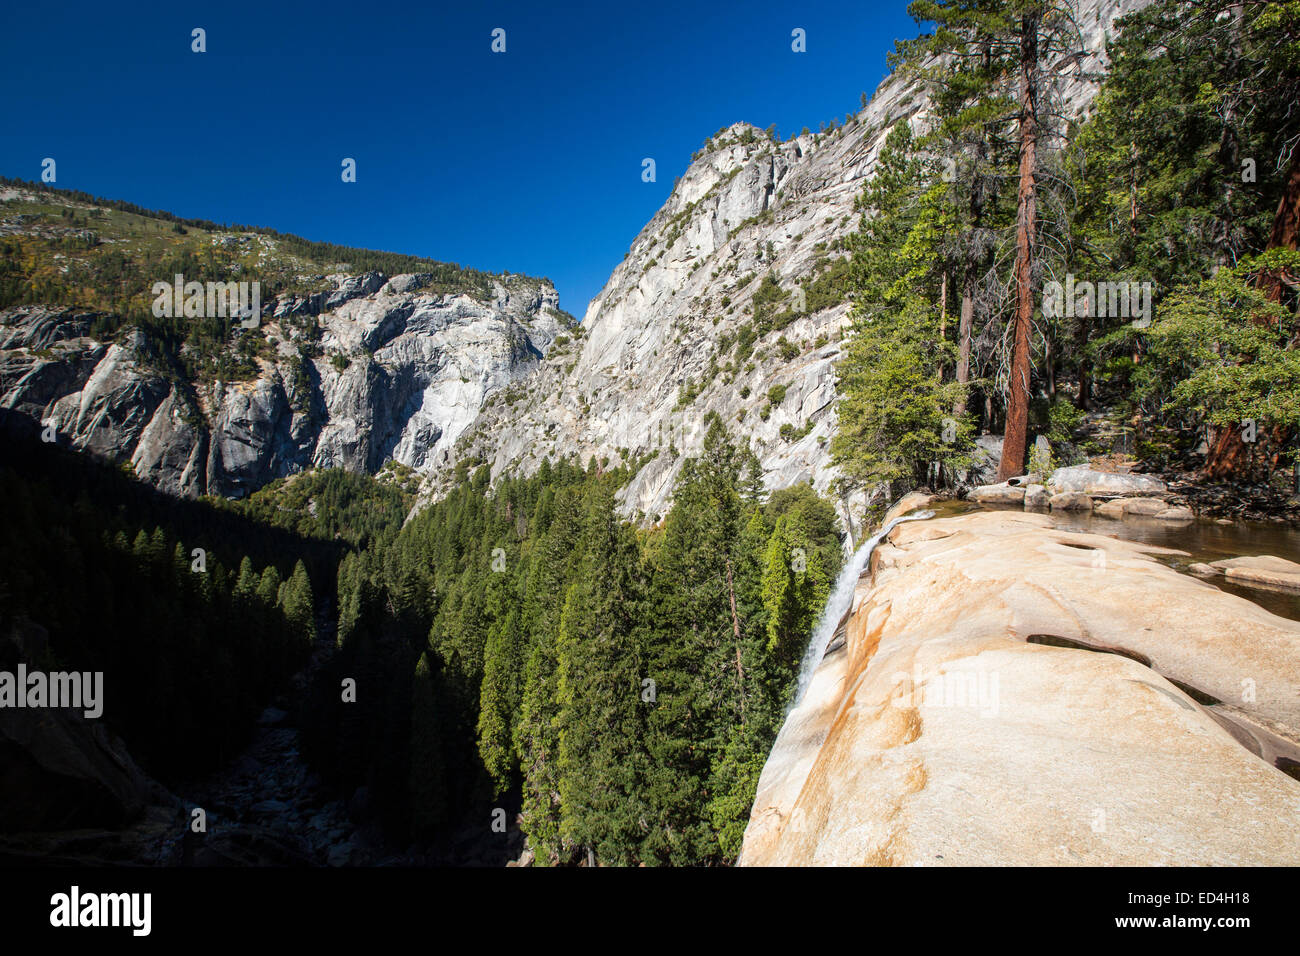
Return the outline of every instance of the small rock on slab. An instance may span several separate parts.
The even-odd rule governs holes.
[[[1212,562],[1211,567],[1221,571],[1231,580],[1246,584],[1255,584],[1300,590],[1300,564],[1271,555],[1261,555],[1243,557]]]
[[[1026,491],[1024,487],[1003,483],[976,487],[970,494],[970,499],[982,504],[1020,504],[1025,500]]]

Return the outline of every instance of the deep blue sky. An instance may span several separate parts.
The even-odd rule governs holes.
[[[43,157],[57,159],[57,184],[194,218],[262,225],[324,241],[423,255],[488,270],[549,276],[558,286],[563,307],[580,317],[707,135],[738,120],[778,128],[782,135],[856,110],[860,91],[872,92],[883,76],[894,39],[917,34],[901,0],[858,2],[484,3],[399,5],[324,1],[299,5],[234,2],[198,4],[8,3],[0,32],[0,77],[7,105],[0,129],[0,174],[38,180]],[[190,30],[207,30],[207,53],[190,53]],[[340,182],[342,158],[357,159],[357,183]],[[642,157],[657,159],[657,183],[641,182]],[[507,30],[507,53],[491,53],[491,30]],[[807,53],[791,52],[791,29],[807,30]]]

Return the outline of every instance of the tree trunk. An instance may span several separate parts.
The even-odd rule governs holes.
[[[1031,368],[1029,351],[1033,308],[1032,282],[1036,234],[1036,152],[1038,136],[1037,109],[1038,15],[1032,14],[1024,18],[1022,27],[1020,71],[1020,149],[1016,261],[1015,265],[1016,305],[1013,346],[1008,387],[1008,407],[1001,459],[997,479],[1003,481],[1022,473],[1027,449],[1028,412]]]
[[[948,274],[945,268],[941,278],[940,301],[940,311],[941,309],[939,336],[941,340],[946,339],[946,335],[948,286]]]
[[[1049,335],[1045,344],[1045,353],[1044,357],[1047,382],[1047,392],[1049,401],[1054,402],[1056,395],[1056,368],[1055,355],[1051,346],[1051,339]]]
[[[731,561],[727,558],[726,565],[726,575],[730,604],[730,609],[736,646],[736,666],[738,678],[740,713],[743,720],[745,709],[744,675],[741,652],[741,631],[737,613]]]
[[[1092,326],[1092,320],[1090,315],[1080,317],[1079,325],[1080,341],[1078,365],[1078,396],[1076,404],[1078,409],[1085,412],[1090,410],[1091,402],[1092,376],[1092,364],[1088,356],[1087,350],[1091,340]]]
[[[1300,144],[1294,150],[1292,159],[1277,210],[1268,245],[1268,249],[1281,248],[1295,250],[1300,236]],[[1283,278],[1270,270],[1259,277],[1259,287],[1271,302],[1280,302],[1283,291]]]
[[[1131,172],[1130,177],[1130,195],[1129,228],[1130,238],[1135,240],[1137,235],[1138,211],[1138,149],[1135,141],[1132,141],[1130,149]]]
[[[959,346],[956,373],[956,382],[963,385],[967,384],[970,378],[971,334],[973,322],[974,300],[974,283],[973,270],[968,270],[963,290],[960,310],[959,329]],[[967,412],[967,398],[965,393],[954,402],[953,417],[960,420]]]

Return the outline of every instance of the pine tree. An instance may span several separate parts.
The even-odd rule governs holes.
[[[600,863],[629,864],[639,860],[639,845],[648,828],[643,783],[648,761],[644,748],[645,726],[641,697],[644,664],[641,646],[643,636],[636,620],[643,597],[639,558],[633,534],[615,515],[612,488],[598,483],[589,497],[584,521],[581,568],[568,593],[561,618],[557,673],[557,700],[559,704],[559,791],[562,805],[561,834],[571,845],[592,850]]]
[[[949,421],[954,407],[961,405],[964,385],[943,379],[952,356],[939,331],[940,315],[932,288],[940,260],[933,248],[933,235],[942,214],[933,198],[939,191],[927,188],[927,168],[913,154],[913,137],[906,123],[900,121],[890,133],[880,158],[881,170],[865,190],[863,230],[856,243],[852,267],[858,286],[852,331],[837,367],[840,378],[839,426],[830,450],[849,484],[870,487],[886,483],[891,497],[925,481],[934,462],[951,473],[965,466],[969,422]]]
[[[1015,298],[1007,376],[1007,412],[998,480],[1021,474],[1027,450],[1031,388],[1030,342],[1034,312],[1038,257],[1040,181],[1054,130],[1050,103],[1054,78],[1046,67],[1063,57],[1081,53],[1080,32],[1066,0],[914,0],[908,11],[918,23],[933,23],[933,33],[899,44],[895,63],[925,63],[931,56],[948,65],[949,82],[961,90],[967,100],[978,104],[979,120],[987,129],[1014,120],[1018,155],[1014,274],[1012,280]],[[969,129],[970,116],[961,123]]]
[[[510,785],[515,762],[512,747],[512,723],[519,704],[518,676],[520,669],[518,650],[519,614],[512,607],[505,618],[493,627],[485,649],[484,671],[480,691],[478,726],[478,744],[480,756],[498,794],[505,792]]]
[[[281,605],[286,621],[296,643],[298,654],[305,653],[314,641],[316,636],[314,602],[310,581],[304,564],[300,559],[295,565],[292,575],[284,584]]]
[[[410,723],[411,727],[409,765],[409,807],[412,830],[417,836],[426,839],[433,835],[447,817],[445,775],[441,743],[443,731],[438,715],[437,690],[428,652],[420,656],[412,680]]]

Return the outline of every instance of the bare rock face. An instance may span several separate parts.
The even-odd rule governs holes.
[[[837,130],[776,143],[745,123],[723,130],[683,173],[666,203],[635,239],[625,259],[586,310],[583,341],[556,354],[528,384],[529,399],[520,404],[489,404],[452,454],[488,459],[495,474],[534,471],[546,456],[576,454],[580,461],[655,456],[620,497],[625,514],[666,512],[680,461],[699,452],[708,415],[716,413],[735,434],[744,435],[759,458],[769,490],[809,481],[821,492],[833,488],[838,471],[830,464],[829,443],[836,427],[836,364],[849,318],[849,301],[799,303],[802,282],[848,254],[841,241],[860,226],[854,202],[872,173],[890,126],[901,119],[921,130],[930,120],[927,96],[894,76],[883,82],[866,107]],[[1088,55],[1062,67],[1064,108],[1072,114],[1084,108],[1096,90],[1088,75],[1103,63],[1105,38],[1115,18],[1144,5],[1145,0],[1084,0],[1079,18]],[[736,347],[768,294],[762,282],[769,273],[779,288],[776,312],[787,316],[742,354]],[[996,473],[1001,441],[987,435],[979,440],[971,480],[991,481]],[[778,402],[769,401],[772,387],[782,390]]]
[[[138,476],[167,492],[190,497],[206,494],[244,496],[272,480],[312,466],[375,472],[390,458],[425,471],[449,462],[448,450],[490,396],[531,373],[568,322],[558,310],[558,296],[548,282],[513,275],[496,281],[490,300],[422,292],[429,276],[332,275],[333,292],[268,303],[264,332],[280,344],[273,360],[259,360],[259,375],[248,381],[175,384],[153,358],[141,332],[128,332],[110,345],[89,336],[93,316],[37,307],[20,307],[0,313],[0,406],[52,424],[62,442],[132,466]],[[319,316],[321,331],[315,359],[299,360],[300,330],[283,319],[300,314]]]
[[[1300,739],[1300,625],[1160,564],[1149,555],[1158,549],[1101,536],[1053,530],[1048,516],[1000,510],[900,525],[873,558],[874,579],[861,584],[844,631],[844,646],[824,658],[803,701],[789,715],[763,771],[739,863],[747,865],[1289,865],[1300,856],[1300,784],[1273,765],[1295,757]]]

